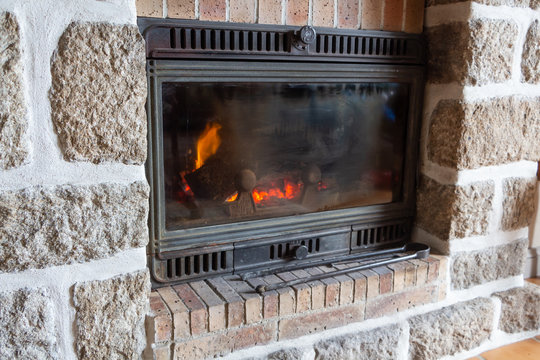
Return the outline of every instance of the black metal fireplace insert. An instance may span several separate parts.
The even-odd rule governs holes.
[[[400,246],[408,242],[415,211],[415,185],[424,67],[423,39],[419,36],[400,33],[343,30],[303,27],[253,25],[139,18],[139,27],[146,41],[147,49],[149,149],[147,175],[151,186],[149,264],[155,285],[173,283],[231,273],[260,272],[304,266],[323,259],[337,259],[356,253],[373,251],[390,246]]]

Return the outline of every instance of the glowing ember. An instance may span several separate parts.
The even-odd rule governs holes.
[[[283,186],[276,186],[276,184],[272,184],[271,188],[256,187],[252,193],[254,202],[258,205],[268,205],[268,203],[278,200],[283,199],[291,200],[295,198],[300,194],[303,184],[301,183],[297,183],[284,179],[283,182]]]
[[[235,193],[228,197],[225,201],[227,202],[231,202],[235,201],[238,197],[238,192],[235,192]]]
[[[214,123],[208,123],[205,129],[202,134],[199,138],[197,142],[197,158],[195,164],[195,170],[203,166],[206,160],[210,157],[216,153],[221,143],[221,140],[217,132],[221,129],[221,125]]]

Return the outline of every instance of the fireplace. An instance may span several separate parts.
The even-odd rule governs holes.
[[[148,177],[152,188],[149,256],[153,278],[157,284],[179,282],[223,274],[267,271],[296,268],[314,262],[406,243],[409,239],[415,207],[414,197],[418,141],[418,127],[423,85],[423,49],[421,36],[398,33],[336,30],[307,27],[243,25],[140,18],[139,25],[147,44],[149,143]]]

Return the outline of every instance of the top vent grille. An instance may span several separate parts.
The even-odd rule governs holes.
[[[344,30],[316,28],[317,35],[313,44],[300,47],[295,45],[299,27],[236,24],[226,23],[210,23],[182,20],[171,20],[140,18],[139,25],[147,44],[147,57],[152,59],[197,58],[207,57],[252,60],[265,60],[269,59],[282,60],[321,61],[329,58],[333,61],[422,64],[424,55],[422,37],[418,35],[378,31]]]

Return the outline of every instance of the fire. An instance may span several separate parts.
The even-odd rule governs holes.
[[[221,139],[218,134],[218,132],[221,128],[221,125],[214,123],[208,123],[205,129],[202,134],[199,138],[197,142],[197,156],[195,164],[195,170],[203,166],[206,160],[210,157],[216,153],[221,143]]]
[[[252,194],[254,202],[259,205],[265,205],[269,202],[281,199],[291,200],[295,198],[300,194],[302,187],[302,183],[297,183],[284,179],[283,182],[283,186],[276,186],[276,184],[272,184],[272,187],[265,189],[257,187],[253,190]]]
[[[238,192],[236,192],[230,196],[226,199],[226,202],[231,202],[235,201],[238,197]]]

